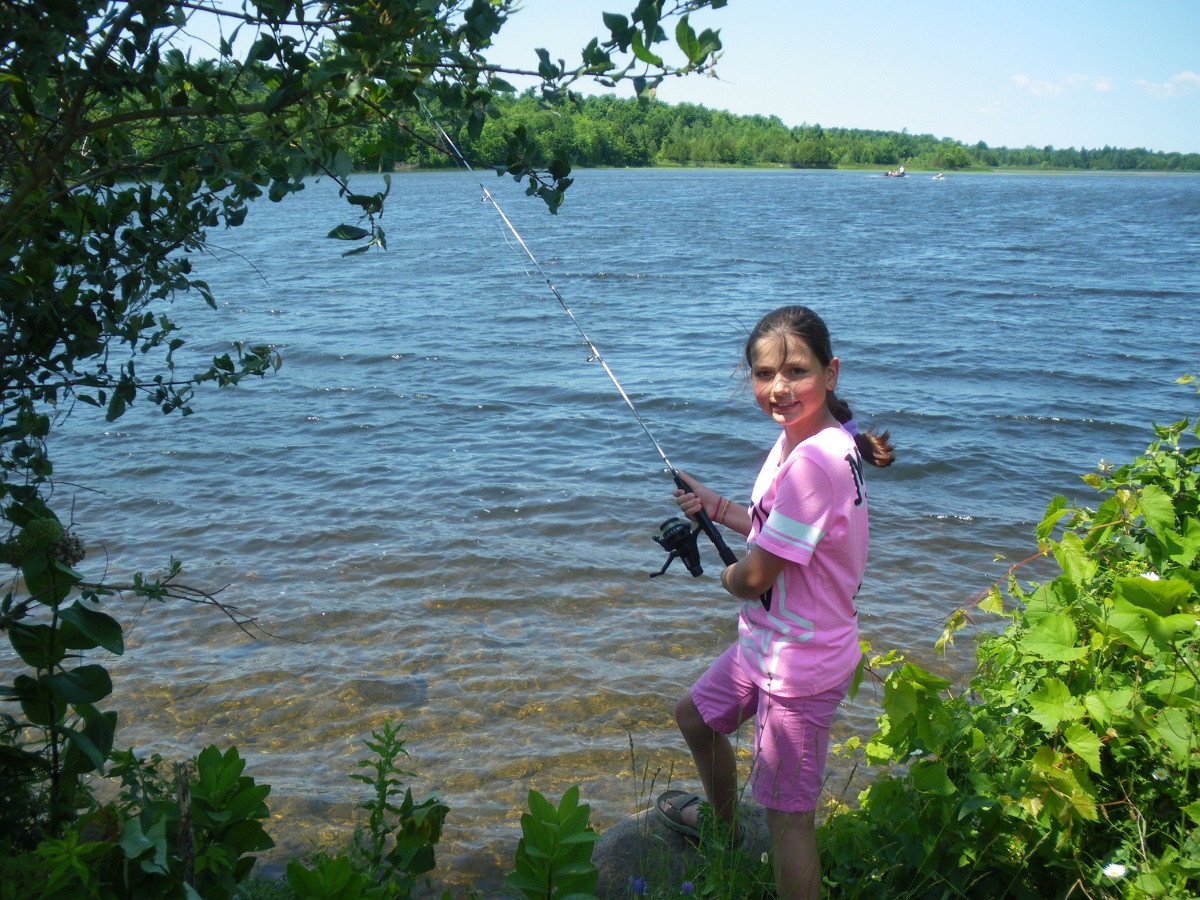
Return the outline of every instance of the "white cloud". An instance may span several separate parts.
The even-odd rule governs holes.
[[[1033,79],[1024,74],[1011,75],[1011,80],[1019,87],[1027,91],[1036,97],[1051,97],[1088,88],[1100,93],[1107,93],[1115,88],[1109,76],[1092,76],[1080,73],[1072,73],[1055,80]]]
[[[1171,78],[1168,83],[1176,87],[1182,91],[1187,91],[1200,89],[1200,73],[1189,71],[1185,71],[1179,73]]]
[[[1200,89],[1200,73],[1189,71],[1183,71],[1173,76],[1163,83],[1140,80],[1135,81],[1135,85],[1150,95],[1157,98],[1169,98],[1188,94]]]
[[[1031,79],[1027,76],[1023,74],[1012,75],[1012,81],[1035,96],[1039,97],[1046,96],[1053,96],[1062,93],[1062,88],[1048,81]]]

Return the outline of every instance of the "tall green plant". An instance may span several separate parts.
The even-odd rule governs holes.
[[[1200,445],[1200,425],[1184,420],[1155,430],[1155,441],[1133,462],[1084,476],[1104,498],[1095,510],[1054,498],[1036,531],[1041,557],[1054,560],[1059,574],[1022,586],[1015,567],[1004,585],[1013,607],[1006,608],[998,585],[981,595],[977,608],[1010,620],[1003,633],[980,641],[976,674],[965,692],[903,660],[885,678],[879,731],[865,747],[868,761],[900,770],[880,777],[861,795],[859,809],[832,816],[820,832],[831,881],[866,884],[883,872],[912,896],[1066,897],[1074,892],[1088,896],[1177,897],[1200,895]],[[953,619],[951,628],[962,627],[966,613]]]
[[[367,828],[356,835],[356,852],[376,878],[397,883],[405,890],[411,890],[417,877],[433,870],[435,866],[435,846],[440,841],[443,824],[449,808],[435,796],[417,802],[403,780],[414,777],[414,773],[403,770],[397,762],[408,755],[399,736],[402,723],[385,722],[381,730],[372,731],[372,739],[365,742],[374,758],[358,761],[358,768],[372,771],[352,774],[352,778],[371,787],[373,796],[359,806],[369,814]],[[403,792],[399,803],[394,801]]]
[[[356,830],[349,854],[318,854],[307,863],[291,862],[287,867],[287,883],[299,900],[354,900],[372,898],[410,898],[420,886],[419,879],[435,868],[435,851],[449,807],[434,796],[417,803],[410,788],[404,787],[404,780],[415,775],[402,769],[399,761],[408,755],[399,736],[402,724],[387,722],[364,743],[373,755],[357,762],[358,771],[349,777],[371,787],[371,797],[357,806],[368,813],[367,825]],[[403,791],[403,800],[395,802]],[[427,878],[423,887],[431,887]]]
[[[590,806],[579,804],[579,791],[576,785],[566,791],[557,808],[536,790],[530,790],[528,797],[529,812],[521,816],[522,835],[515,856],[515,871],[507,876],[505,884],[531,900],[589,900],[598,878],[598,871],[591,861],[592,850],[600,836],[589,827]]]

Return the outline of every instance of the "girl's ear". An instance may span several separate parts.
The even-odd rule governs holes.
[[[836,390],[839,371],[840,369],[840,359],[834,356],[826,368],[826,384],[827,390],[832,392]]]

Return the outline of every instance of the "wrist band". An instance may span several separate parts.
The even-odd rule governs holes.
[[[728,499],[721,497],[718,504],[716,514],[714,518],[716,522],[723,525],[725,524],[724,520],[731,503]]]

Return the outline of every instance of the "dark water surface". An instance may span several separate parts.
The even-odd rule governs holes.
[[[276,861],[323,840],[344,841],[363,787],[348,778],[373,727],[401,718],[418,797],[437,791],[452,809],[439,859],[442,876],[489,885],[510,865],[529,788],[555,798],[578,783],[600,828],[636,811],[674,766],[690,781],[690,764],[670,718],[673,701],[735,634],[735,607],[721,598],[716,554],[705,545],[706,576],[693,580],[679,567],[651,582],[664,557],[650,537],[675,510],[661,460],[536,272],[532,278],[471,176],[456,174],[397,175],[385,221],[391,250],[343,260],[344,245],[321,237],[347,215],[328,182],[277,205],[262,202],[241,229],[212,235],[217,254],[195,261],[222,304],[215,313],[190,297],[176,306],[198,362],[237,339],[273,343],[285,361],[268,381],[200,397],[188,420],[134,410],[110,427],[81,409],[69,420],[56,463],[82,536],[103,536],[84,565],[118,578],[181,557],[192,583],[212,588],[283,640],[250,640],[208,609],[172,607],[128,611],[128,654],[113,662],[121,745],[176,756],[235,742],[256,779],[270,784]],[[1151,426],[1196,414],[1196,397],[1172,381],[1200,368],[1200,177],[982,175],[888,179],[859,172],[582,171],[558,217],[489,175],[492,189],[629,393],[672,462],[734,497],[745,498],[774,430],[733,375],[744,334],[762,312],[786,302],[808,302],[828,320],[842,364],[841,388],[861,422],[890,427],[901,453],[891,470],[869,472],[873,551],[860,601],[862,633],[878,649],[895,647],[958,677],[972,669],[968,634],[945,661],[932,652],[944,616],[1008,568],[1032,552],[1032,529],[1053,494],[1088,497],[1079,475],[1144,450]],[[871,731],[873,698],[843,709],[835,739]],[[375,190],[380,179],[362,176],[357,189]]]

